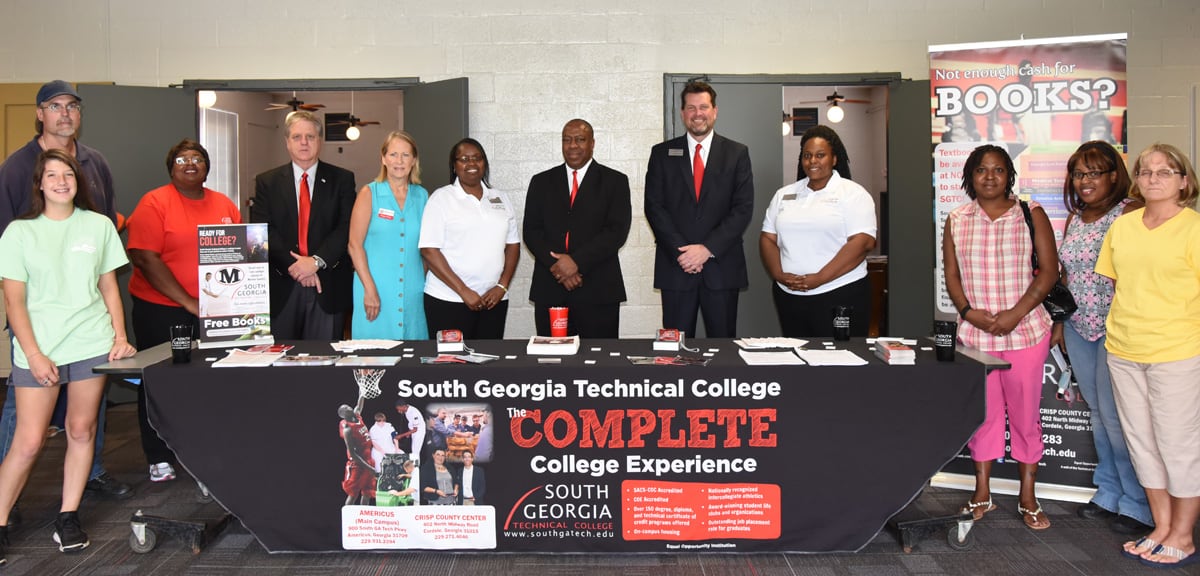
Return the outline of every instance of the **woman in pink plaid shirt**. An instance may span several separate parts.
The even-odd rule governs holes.
[[[1005,421],[1006,413],[1011,433],[1011,457],[1018,462],[1020,479],[1019,512],[1028,527],[1037,531],[1051,526],[1034,494],[1037,467],[1044,451],[1039,411],[1043,367],[1048,351],[1052,321],[1041,304],[1055,281],[1059,265],[1053,233],[1048,217],[1037,203],[1029,202],[1035,232],[1032,244],[1024,214],[1013,191],[1017,173],[1005,148],[986,144],[975,149],[964,164],[963,188],[972,201],[953,210],[945,223],[943,254],[947,290],[962,319],[958,333],[961,343],[1010,362],[1011,369],[990,371],[986,382],[987,418],[968,444],[976,467],[976,490],[964,509],[978,520],[995,508],[990,495],[990,475],[993,462],[1005,456]],[[1050,272],[1034,276],[1030,257],[1035,249],[1042,269]]]

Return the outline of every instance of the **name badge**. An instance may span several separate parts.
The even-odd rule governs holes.
[[[788,193],[790,194],[785,194],[782,198],[783,201],[789,201],[794,200],[798,197],[796,193]]]
[[[680,157],[684,156],[684,149],[668,149],[668,157]]]
[[[390,209],[380,208],[377,214],[378,217],[383,219],[390,220],[394,220],[394,211]]]

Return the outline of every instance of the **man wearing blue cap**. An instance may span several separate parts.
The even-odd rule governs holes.
[[[38,157],[44,150],[61,149],[73,155],[79,161],[83,172],[80,176],[87,179],[96,207],[116,223],[115,194],[111,172],[105,158],[97,151],[77,141],[76,137],[81,124],[82,100],[71,84],[61,80],[45,83],[39,90],[36,99],[36,134],[31,141],[11,155],[0,167],[0,235],[13,220],[30,209],[30,198],[33,188],[33,170]],[[110,477],[101,464],[105,422],[105,403],[102,401],[95,439],[95,450],[92,469],[87,486],[87,491],[121,498],[132,496],[131,487]],[[8,387],[7,396],[0,419],[0,460],[6,455],[11,445],[15,427],[15,405],[13,387]],[[11,530],[19,515],[15,506],[7,524]]]

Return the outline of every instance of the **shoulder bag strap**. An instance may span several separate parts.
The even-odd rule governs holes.
[[[1024,215],[1025,222],[1029,230],[1032,248],[1031,251],[1031,266],[1036,277],[1040,269],[1036,248],[1035,231],[1032,219],[1031,210],[1025,201],[1017,199]]]

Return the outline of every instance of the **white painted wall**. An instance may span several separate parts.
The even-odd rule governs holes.
[[[1191,85],[1200,77],[1200,16],[1194,0],[696,0],[685,3],[632,0],[586,3],[561,0],[494,0],[469,4],[391,0],[210,0],[196,4],[153,0],[60,0],[51,11],[35,0],[6,0],[0,25],[0,82],[39,82],[55,78],[159,87],[195,78],[295,78],[416,76],[428,81],[461,76],[470,77],[472,135],[483,141],[492,161],[493,183],[523,205],[525,187],[531,175],[560,162],[558,132],[565,121],[577,116],[589,119],[597,130],[596,159],[628,173],[634,186],[635,214],[641,214],[640,193],[649,147],[662,139],[662,74],[668,72],[723,73],[815,73],[896,72],[914,79],[928,78],[927,45],[932,44],[1129,32],[1130,144],[1135,151],[1158,139],[1192,149]],[[622,255],[630,298],[622,310],[622,335],[647,336],[659,325],[658,297],[650,287],[652,236],[640,215]],[[525,256],[509,320],[509,337],[529,335],[533,325],[526,295],[530,268]]]

